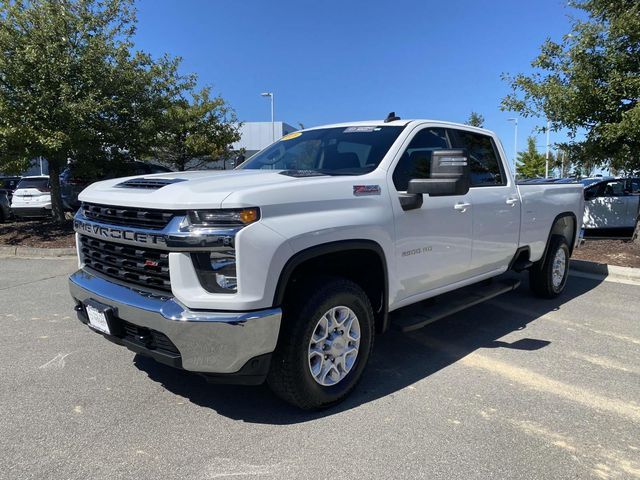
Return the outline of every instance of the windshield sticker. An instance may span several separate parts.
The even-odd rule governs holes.
[[[298,137],[302,135],[302,132],[293,132],[281,138],[281,141],[285,141],[293,139]]]
[[[349,127],[344,130],[343,133],[365,133],[369,132],[378,131],[380,127],[370,126],[356,126],[354,127]]]
[[[381,189],[380,185],[353,185],[353,196],[357,196],[381,195]]]

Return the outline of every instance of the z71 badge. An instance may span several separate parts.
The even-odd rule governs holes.
[[[354,196],[381,195],[381,187],[378,185],[354,185],[353,192]]]

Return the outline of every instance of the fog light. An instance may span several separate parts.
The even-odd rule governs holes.
[[[212,252],[210,255],[210,262],[211,268],[215,275],[216,282],[218,286],[226,290],[237,291],[237,286],[236,265],[234,252],[232,251],[218,252]]]
[[[237,276],[229,276],[220,274],[216,274],[216,281],[220,287],[229,290],[237,291]]]
[[[205,290],[212,293],[225,293],[229,294],[236,293],[238,288],[237,281],[235,250],[231,248],[227,248],[211,252],[192,253],[191,257],[200,283]]]

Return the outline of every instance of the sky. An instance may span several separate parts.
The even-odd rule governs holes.
[[[166,53],[182,57],[182,73],[197,73],[200,85],[213,85],[213,91],[227,100],[242,121],[270,121],[269,99],[260,96],[261,92],[274,92],[276,120],[307,127],[330,123],[384,118],[391,110],[403,118],[426,118],[464,123],[472,110],[485,116],[485,127],[498,133],[511,159],[514,151],[514,125],[506,120],[515,114],[499,110],[500,101],[510,90],[500,74],[530,73],[530,65],[547,37],[557,40],[570,31],[570,15],[578,14],[562,0],[413,0],[320,0],[316,1],[202,0],[138,0],[138,28],[135,39],[137,47],[156,56]],[[520,118],[517,150],[525,149],[526,138],[546,120]],[[536,143],[542,152],[546,146],[545,135],[538,133]],[[566,140],[562,133],[551,133],[551,143]]]

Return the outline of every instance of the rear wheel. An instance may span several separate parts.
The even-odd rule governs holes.
[[[374,327],[373,311],[367,295],[357,284],[345,279],[327,278],[296,290],[296,301],[286,305],[278,347],[273,357],[267,381],[271,389],[284,400],[302,409],[315,409],[327,407],[344,399],[353,389],[361,377],[373,345]]]
[[[544,258],[534,264],[530,269],[530,289],[537,295],[546,298],[555,298],[563,291],[566,285],[568,275],[570,251],[566,240],[563,236],[557,235],[552,235],[547,252]]]

